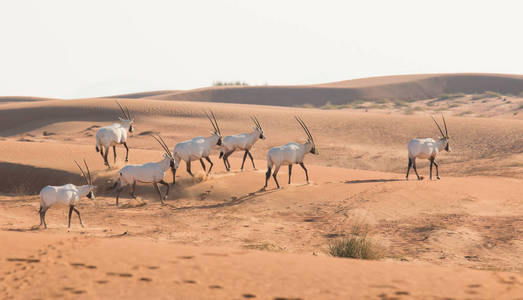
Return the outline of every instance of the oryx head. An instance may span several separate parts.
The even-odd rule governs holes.
[[[300,117],[296,116],[295,117],[298,122],[302,127],[306,134],[308,138],[307,141],[307,143],[311,145],[310,153],[317,155],[319,155],[319,151],[316,148],[316,146],[313,138],[307,126],[303,120]]]
[[[94,190],[96,189],[96,186],[94,186],[92,180],[91,176],[90,171],[86,162],[85,159],[83,160],[87,173],[87,175],[82,168],[75,159],[75,161],[74,161],[80,170],[86,182],[86,183],[89,187],[89,191],[87,195],[86,195],[89,199],[94,200],[95,198]]]
[[[253,122],[255,125],[255,129],[259,134],[259,138],[261,139],[265,139],[266,137],[264,135],[263,130],[256,116],[251,116],[251,118]]]
[[[206,114],[212,125],[214,129],[215,130],[211,132],[212,134],[218,137],[217,145],[220,146],[222,145],[222,136],[221,131],[218,124],[215,116],[212,110],[207,113],[206,111]]]
[[[449,141],[450,138],[448,134],[448,130],[447,127],[443,114],[442,115],[442,119],[444,124],[445,132],[444,134],[441,128],[435,118],[432,115],[432,118],[439,130],[442,136],[441,140],[443,140],[447,143],[446,144],[444,149],[448,152],[450,152],[450,148]]]
[[[160,135],[153,135],[153,136],[160,145],[161,145],[165,152],[164,154],[164,158],[169,159],[169,165],[173,173],[173,177],[174,176],[175,170],[175,161],[174,157],[166,144],[163,139]]]
[[[116,101],[122,112],[123,116],[121,117],[119,117],[119,119],[122,123],[124,126],[128,126],[129,128],[129,132],[133,132],[134,130],[133,126],[132,125],[134,121],[134,119],[131,114],[128,108],[127,107],[123,108],[121,104],[117,101]]]

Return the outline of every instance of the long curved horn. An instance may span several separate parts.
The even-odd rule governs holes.
[[[171,152],[170,151],[168,147],[161,136],[156,137],[155,135],[152,135],[155,139],[162,147],[167,155],[172,158],[173,157]]]
[[[310,132],[307,126],[303,120],[300,117],[296,116],[295,116],[297,120],[300,124],[304,130],[310,140],[314,143],[314,140],[311,133]]]
[[[87,171],[89,181],[89,185],[92,185],[92,180],[90,170],[84,158],[83,161]]]
[[[304,131],[306,134],[309,140],[311,137],[310,135],[303,123],[301,119],[297,116],[295,116],[296,119],[301,126]]]
[[[262,127],[259,121],[255,115],[254,118],[257,124],[258,128],[262,131],[263,131]]]
[[[221,131],[218,124],[217,120],[213,111],[211,109],[211,113],[214,120],[214,122],[216,126],[218,132],[221,136]]]
[[[218,129],[216,127],[216,125],[215,125],[213,120],[208,112],[206,112],[206,115],[209,120],[211,123],[213,127],[215,132],[218,132]]]
[[[115,101],[118,105],[122,112],[124,117],[129,120],[130,120],[130,116],[128,116],[126,112],[122,106],[119,102],[120,101],[115,100]]]
[[[128,117],[129,120],[132,120],[132,116],[127,106],[125,107]]]
[[[442,136],[445,137],[445,135],[437,122],[433,116],[431,116],[433,120],[437,126]]]
[[[262,131],[261,125],[259,123],[256,117],[255,116],[251,116],[251,120],[252,120],[256,127],[257,128],[261,131]]]
[[[447,134],[444,136],[448,138],[448,131],[444,116],[443,115],[442,113],[442,117],[445,129],[445,133]]]
[[[90,184],[86,175],[84,171],[75,159],[74,161],[76,165],[77,165],[81,172],[85,180],[88,185]]]

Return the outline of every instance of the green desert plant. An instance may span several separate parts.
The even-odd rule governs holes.
[[[378,246],[371,240],[367,237],[368,230],[366,226],[356,225],[353,228],[352,233],[347,237],[335,240],[330,243],[328,252],[331,256],[348,258],[363,259],[378,259],[382,257],[382,254]]]

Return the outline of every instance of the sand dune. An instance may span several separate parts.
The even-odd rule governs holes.
[[[43,101],[52,100],[54,99],[37,97],[21,96],[1,96],[0,99],[0,104],[8,103],[13,102],[28,102]]]
[[[157,95],[150,98],[166,100],[201,101],[288,106],[296,106],[306,104],[320,106],[329,102],[333,104],[343,104],[358,100],[379,100],[388,99],[417,100],[434,98],[444,93],[462,93],[471,94],[492,91],[503,93],[509,93],[517,95],[523,91],[523,76],[519,75],[489,74],[429,74],[427,75],[407,75],[369,78],[306,86],[290,86],[214,87]]]
[[[171,148],[178,142],[199,135],[207,135],[211,127],[204,114],[205,109],[214,109],[225,135],[243,132],[251,127],[249,116],[254,113],[262,123],[267,140],[258,142],[253,150],[257,171],[247,160],[245,172],[240,172],[241,152],[231,156],[232,172],[226,172],[216,148],[211,158],[215,164],[212,175],[205,177],[198,162],[192,162],[197,179],[188,176],[183,162],[177,174],[177,186],[172,189],[165,206],[161,206],[157,195],[150,184],[138,184],[135,200],[124,190],[119,208],[115,207],[113,191],[109,189],[123,164],[124,150],[119,146],[117,160],[112,169],[106,169],[99,154],[94,150],[94,135],[99,127],[115,121],[120,111],[112,98],[23,102],[5,102],[0,109],[0,245],[10,245],[0,252],[0,298],[144,298],[215,299],[336,299],[343,298],[424,299],[453,298],[514,299],[523,294],[523,209],[521,194],[523,167],[523,120],[512,119],[447,116],[452,152],[439,155],[441,181],[428,181],[428,163],[419,161],[418,170],[426,179],[405,181],[406,145],[411,137],[438,136],[429,114],[414,115],[366,113],[349,110],[327,110],[240,104],[158,100],[136,96],[136,99],[118,98],[121,103],[128,106],[136,117],[135,132],[129,139],[131,164],[160,160],[162,156],[159,146],[148,134],[159,131]],[[47,214],[48,230],[38,230],[38,191],[47,184],[83,183],[73,160],[84,159],[90,164],[98,187],[95,201],[82,200],[78,206],[87,227],[81,228],[74,215],[71,230],[67,229],[67,207],[52,207]],[[264,185],[267,149],[292,141],[304,141],[304,134],[293,118],[296,113],[304,117],[317,141],[320,156],[306,156],[305,163],[311,175],[311,183],[307,185],[301,168],[294,168],[292,184],[287,184],[287,168],[281,168],[278,179],[283,188],[277,191],[271,178],[268,191],[259,190]],[[355,227],[366,227],[369,238],[377,244],[384,258],[374,262],[327,257],[329,242],[351,235]],[[411,78],[387,78],[392,85]],[[169,171],[165,179],[172,182]]]
[[[72,237],[68,234],[44,235],[37,233],[25,233],[1,232],[0,239],[10,241],[13,246],[0,253],[0,260],[7,261],[0,266],[0,271],[4,276],[0,296],[22,299],[35,298],[132,298],[187,299],[363,299],[395,298],[400,299],[433,299],[450,298],[454,299],[479,298],[516,299],[522,292],[523,277],[518,274],[495,272],[484,272],[464,269],[382,262],[364,262],[355,260],[249,251],[227,248],[179,246],[161,241],[156,243],[116,236],[112,238],[102,239],[79,236]]]
[[[437,137],[438,132],[428,115],[388,115],[343,111],[330,111],[311,109],[191,102],[146,101],[120,99],[121,103],[129,106],[136,118],[136,132],[130,143],[133,147],[146,148],[156,147],[145,133],[153,131],[162,133],[171,148],[176,143],[196,136],[208,134],[211,127],[203,112],[209,108],[215,109],[225,134],[235,134],[251,129],[249,115],[255,112],[264,127],[268,140],[257,144],[253,156],[263,160],[269,148],[292,141],[303,141],[304,134],[293,118],[295,114],[300,114],[310,125],[312,133],[316,135],[321,156],[308,158],[312,163],[321,165],[394,172],[404,172],[406,167],[406,145],[412,137]],[[442,175],[495,175],[521,177],[523,166],[521,162],[521,150],[523,146],[523,128],[519,120],[447,117],[451,138],[452,152],[442,154],[439,159],[442,164]],[[93,99],[88,100],[52,101],[4,105],[0,111],[0,137],[26,141],[63,141],[94,146],[95,126],[100,126],[114,121],[120,112],[113,99]],[[426,174],[427,162],[420,162],[421,171]],[[53,135],[43,136],[44,131]]]

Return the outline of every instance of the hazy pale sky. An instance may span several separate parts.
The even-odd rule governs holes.
[[[79,1],[67,0],[30,1],[0,1],[0,95],[23,95],[65,98],[99,96],[131,92],[165,89],[188,89],[209,86],[214,81],[245,81],[252,85],[264,84],[279,85],[320,83],[364,77],[398,74],[456,72],[523,73],[523,1],[420,1],[368,1],[269,1],[130,1]]]

